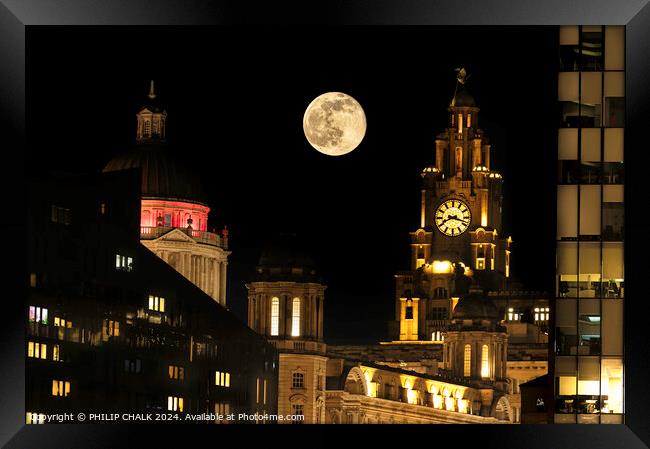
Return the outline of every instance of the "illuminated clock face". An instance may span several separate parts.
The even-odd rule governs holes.
[[[471,213],[467,204],[460,200],[456,199],[450,199],[440,204],[435,213],[435,222],[440,232],[448,236],[458,236],[464,233],[470,225],[471,219]]]

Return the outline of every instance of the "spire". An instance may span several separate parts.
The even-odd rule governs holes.
[[[151,80],[150,85],[150,91],[148,97],[153,100],[154,98],[155,100],[156,96],[154,92],[154,82],[155,81]]]

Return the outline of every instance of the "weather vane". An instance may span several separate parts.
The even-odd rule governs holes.
[[[453,98],[451,102],[451,103],[452,108],[455,104],[456,96],[458,89],[459,84],[464,86],[471,75],[468,75],[465,69],[466,68],[460,67],[462,68],[456,68],[455,71],[457,72],[456,81],[457,81]]]

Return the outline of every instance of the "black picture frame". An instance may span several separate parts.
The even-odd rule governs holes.
[[[644,184],[650,159],[645,129],[650,120],[650,9],[647,0],[622,1],[586,0],[572,1],[442,0],[427,2],[412,0],[364,0],[294,2],[167,0],[111,0],[1,0],[0,7],[0,149],[6,174],[2,176],[5,212],[2,217],[7,257],[4,270],[5,288],[0,340],[3,370],[0,385],[0,442],[8,447],[114,447],[163,445],[179,437],[188,444],[251,444],[250,436],[260,437],[261,444],[270,444],[271,439],[282,444],[386,444],[444,444],[481,447],[554,448],[558,447],[589,448],[647,447],[650,442],[650,389],[644,385],[650,371],[650,359],[643,300],[646,259],[643,254],[646,231],[650,226],[647,216]],[[25,31],[32,26],[90,25],[219,25],[292,24],[296,23],[344,25],[563,25],[589,24],[626,25],[626,157],[626,236],[627,298],[625,310],[625,335],[626,369],[625,381],[626,425],[592,426],[577,425],[461,426],[360,426],[352,428],[324,426],[287,429],[283,426],[229,427],[211,426],[89,425],[24,426],[24,341],[23,300],[27,291],[25,242],[22,219],[25,215],[24,151],[26,146],[25,101]]]

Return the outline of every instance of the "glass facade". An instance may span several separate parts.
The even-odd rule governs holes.
[[[625,28],[621,26],[561,26],[560,33],[558,88],[559,121],[558,126],[557,228],[554,351],[555,423],[623,423],[624,410],[623,357],[624,251],[624,199],[625,53]]]

